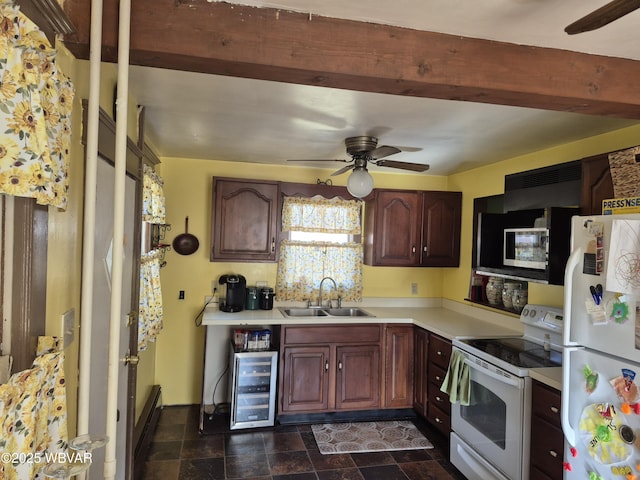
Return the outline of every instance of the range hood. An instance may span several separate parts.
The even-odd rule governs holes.
[[[576,207],[580,205],[581,201],[582,175],[582,164],[579,160],[513,174],[505,176],[504,191],[504,212],[552,207]]]

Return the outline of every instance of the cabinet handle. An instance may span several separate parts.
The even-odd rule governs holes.
[[[439,402],[443,401],[442,400],[441,397],[437,396],[434,398]]]
[[[436,423],[442,423],[442,420],[440,418],[436,417],[435,420]]]
[[[412,253],[416,253],[416,249],[415,245],[411,247],[413,248],[411,249]]]
[[[551,406],[550,409],[552,412],[556,414],[559,413],[559,409],[557,407],[553,406]]]
[[[338,362],[338,370],[342,370],[342,362]]]
[[[552,457],[556,458],[558,457],[558,453],[553,450],[550,450],[549,453]]]
[[[423,251],[425,254],[428,253],[428,246],[426,245],[424,246],[423,247]]]
[[[328,371],[329,367],[329,363],[327,360],[325,363],[325,371]]]
[[[275,237],[272,237],[271,247],[271,251],[272,253],[275,252]]]
[[[438,351],[435,353],[439,356],[443,356],[443,352],[442,351]]]
[[[436,375],[435,378],[438,382],[439,381],[441,380],[441,377],[438,375]]]

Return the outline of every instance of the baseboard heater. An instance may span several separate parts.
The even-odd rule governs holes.
[[[157,425],[160,411],[159,405],[161,396],[161,387],[158,385],[154,385],[151,390],[138,421],[134,429],[133,439],[134,441],[134,479],[138,480],[142,478],[145,463],[150,447],[151,441]]]

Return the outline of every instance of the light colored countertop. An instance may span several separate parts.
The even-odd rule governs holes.
[[[366,303],[354,305],[373,315],[368,317],[287,317],[280,312],[278,305],[271,310],[247,310],[231,313],[223,312],[212,306],[208,306],[204,312],[202,324],[208,326],[223,325],[237,326],[339,324],[401,323],[417,325],[450,340],[454,338],[469,337],[490,337],[517,336],[522,334],[522,327],[516,316],[505,315],[498,312],[491,312],[456,302],[426,299],[411,302],[410,299],[370,299]]]
[[[551,367],[553,368],[548,368],[530,369],[529,371],[531,378],[539,381],[547,385],[560,391],[562,390],[562,367]]]
[[[244,326],[337,324],[390,323],[413,324],[450,340],[457,338],[483,338],[517,336],[522,335],[523,331],[517,315],[511,315],[476,307],[472,305],[440,299],[368,299],[361,303],[346,306],[356,306],[370,313],[373,317],[306,317],[286,318],[277,307],[289,305],[276,305],[273,310],[247,310],[232,313],[222,312],[215,306],[207,306],[203,315],[202,326]],[[561,368],[540,368],[531,377],[560,390],[561,378]]]

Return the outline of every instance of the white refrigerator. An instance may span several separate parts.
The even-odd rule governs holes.
[[[640,479],[640,317],[636,310],[636,299],[640,297],[640,214],[579,217],[572,218],[571,254],[566,267],[564,293],[562,424],[565,437],[564,480]]]

